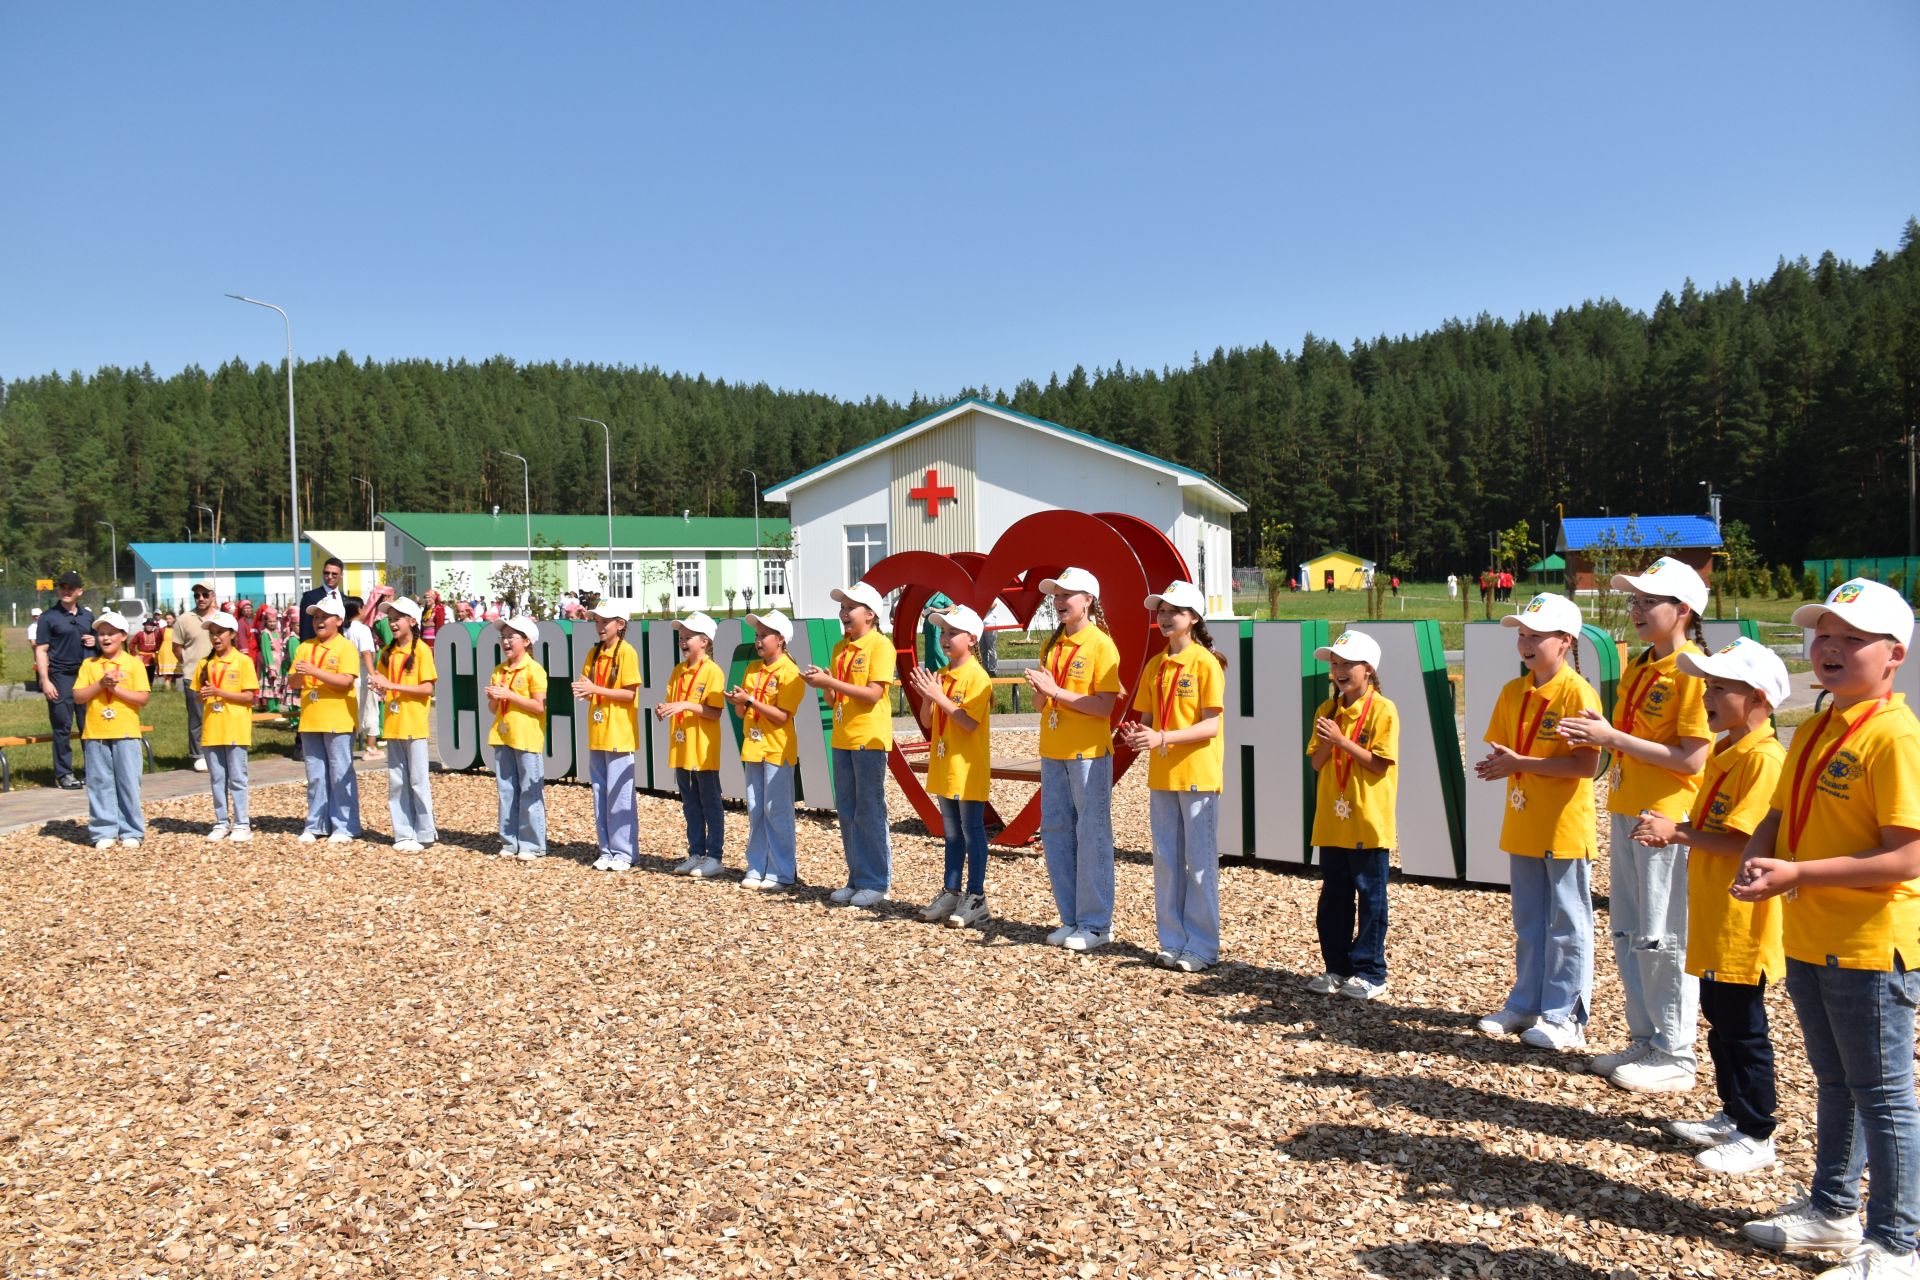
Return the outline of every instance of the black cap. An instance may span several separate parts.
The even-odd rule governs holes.
[[[68,589],[81,587],[83,583],[81,576],[77,571],[70,569],[57,579],[56,586],[61,589]]]

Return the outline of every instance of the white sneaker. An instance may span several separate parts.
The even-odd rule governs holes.
[[[759,891],[775,891],[789,887],[770,875],[764,875],[759,879],[746,886]]]
[[[345,830],[335,830],[328,836],[328,843],[337,845],[350,843],[354,842],[354,837]]]
[[[211,828],[206,837],[209,842],[217,842],[226,839],[232,832],[226,824],[219,824]]]
[[[1641,1059],[1618,1068],[1608,1078],[1614,1085],[1628,1091],[1643,1094],[1682,1093],[1691,1091],[1695,1085],[1697,1072],[1664,1054],[1652,1053]]]
[[[1046,935],[1045,944],[1051,946],[1064,946],[1068,938],[1078,931],[1075,926],[1068,924],[1063,924]]]
[[[1176,968],[1179,958],[1179,953],[1163,949],[1158,951],[1155,956],[1155,964],[1159,967],[1170,970]]]
[[[105,850],[113,848],[118,844],[117,838],[109,837],[93,841],[93,847],[97,850]]]
[[[1876,1242],[1864,1240],[1846,1254],[1842,1264],[1819,1273],[1815,1280],[1903,1280],[1913,1277],[1920,1277],[1920,1264],[1913,1253],[1898,1255],[1888,1252]]]
[[[885,892],[880,890],[866,889],[855,892],[849,901],[852,906],[860,908],[866,908],[876,906],[885,900]]]
[[[394,842],[393,848],[397,851],[404,852],[420,852],[424,846],[416,840],[408,839]]]
[[[1339,990],[1344,980],[1338,975],[1328,972],[1309,980],[1306,985],[1308,990],[1316,994],[1328,995],[1333,994]]]
[[[830,901],[836,904],[845,905],[853,899],[857,891],[849,884],[833,891],[829,896]]]
[[[671,874],[685,875],[689,873],[704,860],[695,856],[689,856],[673,866],[670,870]]]
[[[1108,944],[1112,936],[1110,931],[1099,931],[1087,929],[1079,929],[1069,935],[1062,945],[1068,950],[1082,953],[1094,951]]]
[[[609,857],[606,870],[613,872],[627,872],[633,869],[632,859],[624,856]]]
[[[1729,1140],[1705,1149],[1696,1154],[1696,1161],[1703,1167],[1716,1172],[1731,1174],[1745,1174],[1772,1166],[1777,1159],[1773,1138],[1756,1139],[1744,1134],[1737,1134]]]
[[[1652,1053],[1651,1043],[1644,1041],[1635,1041],[1627,1049],[1613,1053],[1598,1055],[1589,1060],[1587,1067],[1592,1074],[1609,1077],[1621,1067],[1642,1060]]]
[[[122,837],[120,843],[122,848],[127,849],[138,849],[142,845],[142,840],[137,837]]]
[[[317,833],[310,831],[303,831],[297,841],[302,844],[309,844],[316,843],[320,838]]]
[[[230,843],[246,843],[252,840],[251,828],[244,826],[233,828],[228,838]]]
[[[1509,1011],[1504,1008],[1496,1013],[1483,1017],[1476,1022],[1475,1028],[1479,1033],[1490,1036],[1513,1035],[1521,1034],[1538,1020],[1538,1015]]]
[[[612,859],[611,855],[603,852],[591,865],[591,869],[598,871],[605,871],[611,868]]]
[[[204,757],[194,758],[193,765],[194,771],[204,773],[208,771],[208,766]]]
[[[1738,1133],[1736,1124],[1723,1110],[1705,1121],[1691,1121],[1671,1120],[1663,1123],[1662,1128],[1670,1135],[1694,1145],[1704,1147],[1717,1146],[1734,1138]]]
[[[750,868],[743,876],[740,883],[742,887],[751,888],[758,888],[763,874]]]
[[[724,865],[718,857],[708,857],[697,862],[687,873],[692,878],[708,879],[720,877],[724,872]]]
[[[1770,1216],[1745,1223],[1739,1229],[1746,1238],[1764,1246],[1780,1250],[1836,1251],[1855,1247],[1862,1242],[1862,1226],[1856,1214],[1830,1220],[1820,1215],[1811,1206],[1810,1198],[1802,1198],[1791,1203]]]
[[[1522,1033],[1520,1038],[1523,1043],[1533,1047],[1561,1051],[1584,1050],[1586,1042],[1584,1027],[1576,1021],[1555,1022],[1541,1017]]]
[[[546,857],[546,850],[525,849],[521,849],[517,855],[520,860],[527,861],[533,861]]]
[[[1379,983],[1374,983],[1359,975],[1355,975],[1346,979],[1338,989],[1338,993],[1344,997],[1366,1001],[1378,1000],[1387,992],[1387,984],[1383,981]]]
[[[1180,972],[1191,974],[1202,972],[1210,967],[1209,963],[1190,953],[1183,953],[1176,959],[1176,966]],[[1380,989],[1384,992],[1384,983]]]
[[[515,858],[519,855],[517,847],[513,845],[503,844],[497,852],[497,856],[504,858]]]
[[[948,927],[961,928],[972,927],[985,921],[990,917],[985,895],[966,895],[945,922]]]
[[[956,890],[943,889],[941,893],[926,907],[919,912],[921,920],[931,923],[943,921],[950,917],[959,905],[961,896]]]

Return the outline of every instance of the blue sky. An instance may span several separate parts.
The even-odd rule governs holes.
[[[1223,346],[1420,331],[1451,317],[1547,310],[1601,295],[1649,308],[1665,288],[1766,275],[1781,255],[1868,257],[1920,210],[1920,6],[1911,3],[1504,5],[1055,4],[1005,5],[8,5],[0,9],[0,104],[7,178],[0,200],[0,378],[148,362],[157,370],[279,357],[279,319],[220,296],[245,291],[288,308],[300,356],[562,359],[642,364],[853,397],[1007,386],[1081,364],[1160,367]]]

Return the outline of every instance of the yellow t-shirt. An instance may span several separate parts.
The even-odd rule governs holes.
[[[1191,642],[1181,654],[1161,653],[1148,661],[1131,706],[1141,713],[1141,722],[1151,729],[1185,729],[1201,722],[1204,709],[1224,710],[1224,674],[1216,657],[1202,646]],[[1222,788],[1224,753],[1224,724],[1211,739],[1149,750],[1149,788],[1155,790],[1217,792]]]
[[[744,733],[741,749],[742,763],[766,762],[789,767],[797,761],[797,737],[793,720],[806,700],[808,688],[800,678],[798,666],[783,651],[771,664],[757,658],[747,667],[743,686],[752,696],[787,713],[788,721],[776,727],[764,719],[751,707],[743,713]]]
[[[229,703],[221,698],[202,703],[201,739],[203,746],[232,746],[251,747],[253,739],[252,706]],[[260,685],[252,657],[231,648],[226,656],[210,655],[203,664],[199,664],[190,679],[191,688],[196,692],[208,686],[239,691],[257,691]]]
[[[719,767],[721,721],[692,712],[680,712],[670,717],[669,764],[671,768],[715,772]],[[682,662],[674,667],[670,675],[667,702],[689,701],[706,707],[724,707],[725,684],[723,674],[711,658],[703,657],[695,663]]]
[[[327,672],[354,675],[355,683],[344,689],[335,689],[312,677],[292,675],[289,681],[302,692],[299,731],[303,733],[353,733],[358,723],[358,698],[356,690],[361,668],[358,649],[341,633],[327,641],[311,640],[300,643],[296,653],[295,662],[305,661]]]
[[[638,700],[624,704],[595,696],[588,699],[588,750],[601,752],[632,753],[638,745]],[[641,683],[639,656],[633,646],[622,638],[610,650],[598,644],[588,657],[586,679],[599,687],[619,690],[638,689]]]
[[[1756,903],[1741,902],[1729,894],[1744,856],[1713,853],[1694,845],[1688,852],[1688,927],[1686,972],[1728,983],[1757,984],[1764,977],[1776,981],[1784,974],[1781,903],[1779,896]],[[1698,831],[1751,835],[1767,815],[1786,753],[1770,725],[1761,725],[1730,746],[1718,745],[1709,759],[1688,824]]]
[[[402,694],[389,691],[382,695],[385,712],[382,733],[383,739],[404,741],[429,738],[432,694]],[[391,646],[377,658],[377,669],[385,678],[396,684],[417,685],[437,681],[437,669],[431,644],[421,640],[416,646]]]
[[[1847,856],[1880,847],[1882,827],[1920,828],[1920,726],[1902,694],[1894,693],[1884,705],[1869,700],[1801,727],[1783,764],[1770,806],[1781,814],[1776,841],[1776,857],[1795,859],[1790,802],[1795,776],[1804,760],[1807,775],[1825,760],[1816,777],[1801,779],[1803,807],[1810,788],[1811,801],[1796,852],[1801,861]],[[1920,879],[1865,888],[1805,885],[1784,905],[1784,954],[1807,963],[1892,971],[1896,953],[1908,969],[1920,966]],[[1852,728],[1843,746],[1828,760],[1828,749]]]
[[[1684,642],[1664,658],[1633,662],[1619,680],[1612,722],[1639,739],[1668,746],[1686,737],[1710,742],[1715,735],[1708,724],[1703,700],[1704,682],[1677,669],[1677,658],[1681,652],[1700,653],[1698,646]],[[1635,815],[1645,808],[1675,819],[1684,819],[1700,786],[1700,774],[1682,776],[1615,751],[1609,806],[1610,813]]]
[[[548,678],[543,668],[528,655],[517,666],[503,663],[493,668],[488,685],[506,684],[517,695],[538,700],[543,708],[537,713],[503,703],[490,703],[495,709],[488,745],[521,751],[544,753],[546,744],[546,709]]]
[[[943,689],[977,724],[971,732],[962,729],[936,706],[928,707],[933,728],[928,737],[932,744],[926,790],[935,797],[982,802],[989,798],[991,761],[990,754],[991,679],[970,654],[964,663],[938,674]]]
[[[1375,689],[1349,706],[1341,707],[1337,695],[1320,704],[1314,718],[1334,717],[1342,733],[1380,757],[1397,763],[1378,774],[1360,766],[1352,757],[1336,747],[1319,773],[1316,790],[1316,808],[1311,840],[1315,846],[1349,849],[1391,848],[1396,842],[1397,768],[1399,726],[1396,706]],[[1317,742],[1310,733],[1305,754],[1312,756]]]
[[[1594,779],[1524,773],[1508,777],[1506,802],[1499,845],[1504,852],[1526,857],[1591,858],[1597,849]],[[1573,745],[1559,739],[1554,729],[1560,721],[1582,710],[1600,710],[1600,700],[1593,687],[1567,663],[1537,690],[1526,673],[1503,686],[1483,739],[1532,757],[1565,757],[1573,754]]]
[[[1072,636],[1063,635],[1042,657],[1043,665],[1065,691],[1076,694],[1121,692],[1118,648],[1108,634],[1097,625],[1089,623]],[[1111,753],[1112,726],[1110,717],[1096,717],[1050,703],[1041,709],[1040,755],[1055,760],[1105,757]]]
[[[141,737],[140,709],[114,697],[104,689],[86,706],[83,740],[108,740]],[[130,691],[149,691],[150,686],[143,664],[124,649],[112,659],[97,655],[84,659],[75,678],[75,686],[84,686],[98,682],[109,667],[118,668],[122,677],[121,686]]]
[[[837,679],[852,685],[875,684],[890,686],[896,683],[897,655],[890,638],[876,628],[856,640],[844,637],[833,647],[828,672]],[[833,699],[834,721],[830,745],[837,749],[890,749],[892,745],[892,707],[890,697],[884,695],[871,705],[829,692]]]

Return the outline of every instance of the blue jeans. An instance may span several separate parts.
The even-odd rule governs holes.
[[[83,740],[85,784],[89,803],[89,836],[96,841],[115,838],[144,838],[146,828],[141,803],[142,741],[137,738]],[[128,714],[129,709],[122,706],[118,714]]]
[[[202,757],[207,761],[215,824],[241,828],[249,828],[249,748],[240,745],[202,746]],[[248,709],[239,707],[239,713],[247,713]]]
[[[545,853],[547,842],[544,802],[544,756],[539,751],[521,751],[498,746],[495,751],[498,798],[498,821],[503,847],[516,852]]]
[[[1220,792],[1152,790],[1150,794],[1150,824],[1153,838],[1156,921],[1160,949],[1178,955],[1184,953],[1211,965],[1219,959],[1220,918],[1217,833]]]
[[[890,887],[891,856],[885,792],[888,751],[879,748],[858,750],[834,748],[832,754],[834,790],[849,876],[848,883],[853,889],[886,892]]]
[[[689,855],[698,858],[724,859],[724,821],[719,772],[714,770],[675,769],[675,776],[686,824]]]
[[[427,739],[390,739],[386,740],[389,811],[395,841],[411,840],[426,845],[437,842],[437,833],[433,814],[429,767],[429,745]]]
[[[1610,922],[1629,1035],[1636,1044],[1650,1042],[1655,1051],[1693,1070],[1697,1065],[1694,1044],[1697,1020],[1698,982],[1684,968],[1687,934],[1687,853],[1681,844],[1649,849],[1631,841],[1635,817],[1611,814]]]
[[[1872,1169],[1865,1236],[1898,1255],[1912,1253],[1920,1227],[1920,1103],[1916,1103],[1914,1069],[1916,1002],[1920,1002],[1920,974],[1910,971],[1861,970],[1787,960],[1786,984],[1803,1031],[1806,1054],[1817,1081],[1815,1173],[1810,1187],[1813,1208],[1827,1218],[1849,1218],[1858,1213],[1862,1168]]]
[[[300,732],[299,737],[307,785],[308,815],[305,831],[323,838],[333,832],[344,832],[357,839],[361,833],[361,825],[357,781],[353,767],[352,733]]]
[[[1358,976],[1373,984],[1384,983],[1387,975],[1385,943],[1388,924],[1387,884],[1389,859],[1387,849],[1348,849],[1320,847],[1323,877],[1316,913],[1316,925],[1325,971],[1344,978]]]
[[[748,820],[746,854],[747,870],[782,885],[792,885],[797,877],[794,796],[795,766],[762,761],[744,763]]]
[[[634,752],[628,751],[602,751],[589,751],[589,774],[593,797],[597,847],[604,853],[631,861],[636,854],[638,842]]]
[[[1583,858],[1530,857],[1510,854],[1510,905],[1515,935],[1515,981],[1505,1004],[1505,1012],[1540,1017],[1552,1023],[1585,1025],[1589,1019],[1593,978],[1594,909],[1590,889],[1590,862]]]
[[[1105,756],[1065,760],[1041,759],[1042,838],[1046,863],[1061,924],[1101,933],[1110,932],[1114,897],[1114,858],[1110,811],[1113,775],[1111,758]]]
[[[988,852],[985,819],[986,802],[940,797],[938,801],[943,823],[945,860],[943,888],[960,893],[964,876],[965,892],[970,895],[983,895]]]

